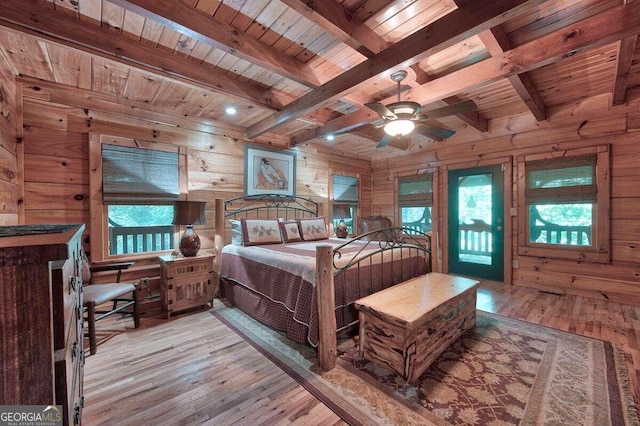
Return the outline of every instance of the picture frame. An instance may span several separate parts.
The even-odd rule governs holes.
[[[274,194],[295,196],[296,176],[296,157],[295,153],[254,146],[246,144],[244,148],[244,196],[267,194]]]

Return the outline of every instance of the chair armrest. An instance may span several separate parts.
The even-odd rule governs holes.
[[[116,282],[119,283],[120,281],[122,271],[127,269],[135,264],[135,262],[121,262],[119,263],[113,263],[109,264],[101,265],[90,266],[90,270],[92,274],[96,272],[117,271],[117,275]]]
[[[92,272],[116,271],[124,270],[127,269],[135,264],[135,262],[123,262],[119,263],[116,263],[101,265],[90,266],[91,273]]]

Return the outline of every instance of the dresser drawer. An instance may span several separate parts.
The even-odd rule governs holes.
[[[75,418],[80,419],[82,395],[84,364],[85,360],[84,347],[84,336],[82,312],[82,294],[81,289],[76,295],[73,305],[69,312],[71,326],[66,334],[67,339],[64,348],[55,351],[56,405],[62,405],[65,409],[65,418],[69,419],[68,424],[79,424],[74,421]]]

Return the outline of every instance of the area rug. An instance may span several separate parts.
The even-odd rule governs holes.
[[[410,384],[393,372],[359,357],[355,339],[340,341],[338,366],[329,372],[319,370],[315,349],[290,341],[281,333],[259,323],[236,308],[218,305],[211,313],[291,376],[349,424],[419,425],[640,425],[629,385],[623,351],[615,345],[500,316],[478,311],[476,328],[467,333],[446,350],[416,382]]]

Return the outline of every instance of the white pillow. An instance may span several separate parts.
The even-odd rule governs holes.
[[[243,245],[243,235],[241,221],[239,220],[230,220],[231,228],[231,244],[236,245]]]

